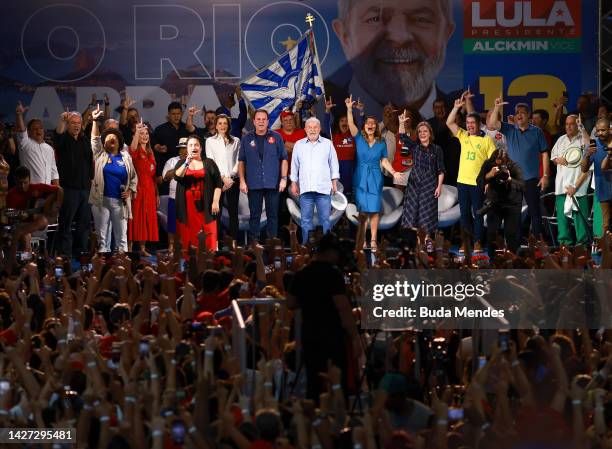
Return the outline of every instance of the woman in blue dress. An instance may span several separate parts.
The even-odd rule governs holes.
[[[387,158],[387,150],[386,143],[382,138],[377,119],[371,116],[367,116],[360,131],[355,124],[352,111],[354,103],[351,96],[345,100],[347,111],[347,116],[350,133],[355,138],[356,148],[356,165],[353,182],[357,209],[359,213],[360,233],[364,239],[365,230],[369,219],[371,234],[371,250],[377,250],[377,234],[382,204],[383,176],[381,166],[393,175],[397,182],[401,175],[394,170]]]
[[[427,122],[422,122],[417,125],[416,130],[418,141],[413,141],[405,131],[405,124],[409,119],[405,110],[399,117],[399,135],[402,143],[412,151],[413,167],[409,176],[405,192],[401,227],[405,229],[423,228],[427,234],[428,238],[434,238],[438,222],[438,198],[441,194],[445,171],[442,149],[437,145],[433,144],[433,131],[431,125]]]

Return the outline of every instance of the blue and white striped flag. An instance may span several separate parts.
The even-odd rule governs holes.
[[[306,105],[314,103],[317,99],[324,95],[323,79],[317,54],[312,30],[308,30],[293,48],[280,56],[276,60],[241,83],[242,97],[255,109],[265,109],[270,115],[269,128],[277,128],[280,124],[280,115],[283,110],[294,110],[296,101],[300,100]]]

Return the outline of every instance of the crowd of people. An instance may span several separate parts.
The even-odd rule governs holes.
[[[612,175],[606,164],[611,143],[608,107],[600,105],[594,118],[592,100],[581,95],[576,110],[566,114],[566,98],[559,99],[552,124],[545,110],[531,112],[527,103],[516,104],[514,114],[501,121],[503,98],[498,98],[490,111],[476,112],[469,89],[456,99],[450,112],[442,99],[433,102],[434,116],[425,121],[417,111],[386,105],[382,120],[366,114],[367,105],[348,97],[341,108],[326,98],[323,125],[312,107],[282,112],[278,130],[271,129],[266,110],[251,110],[252,120],[247,122],[248,109],[239,95],[238,118],[230,117],[236,102],[234,95],[224,96],[224,105],[215,111],[202,110],[203,128],[196,126],[197,107],[186,108],[176,101],[168,105],[168,121],[152,130],[128,97],[118,109],[119,120],[111,119],[108,105],[93,100],[85,113],[63,112],[55,131],[48,137],[38,117],[23,122],[27,108],[18,103],[14,133],[6,137],[3,164],[8,165],[7,184],[15,184],[18,167],[29,170],[30,185],[53,185],[63,190],[53,253],[72,257],[91,250],[102,252],[137,250],[148,256],[161,237],[156,212],[162,196],[167,196],[167,222],[162,236],[172,250],[177,235],[185,248],[196,242],[197,231],[205,230],[210,250],[218,250],[218,239],[227,234],[238,241],[240,192],[248,196],[250,242],[262,239],[260,222],[265,206],[267,239],[281,236],[287,244],[289,235],[281,229],[291,221],[285,204],[289,195],[300,200],[302,242],[312,230],[315,204],[324,233],[330,230],[331,197],[340,186],[356,205],[361,232],[371,231],[366,246],[377,251],[383,186],[393,186],[403,192],[403,213],[398,229],[407,234],[424,227],[432,241],[438,226],[438,201],[444,184],[457,187],[461,230],[472,239],[473,251],[491,250],[502,228],[508,248],[515,254],[530,232],[537,238],[556,238],[543,228],[542,194],[550,192],[558,226],[559,244],[588,244],[609,230]],[[40,195],[24,193],[16,185],[11,193],[3,191],[0,195],[9,209],[15,209],[33,208]],[[229,226],[221,226],[222,211],[226,209]],[[530,219],[523,227],[523,204]],[[465,252],[465,242],[460,241],[460,252]],[[29,251],[29,242],[23,241],[24,250]],[[595,192],[589,202],[589,187]],[[47,225],[40,220],[39,231]]]
[[[508,122],[501,122],[501,97],[489,112],[474,112],[469,89],[449,109],[443,100],[433,103],[434,118],[423,120],[418,111],[386,106],[381,120],[367,114],[367,105],[349,96],[341,109],[326,99],[323,126],[313,110],[283,113],[280,130],[271,130],[267,111],[252,111],[238,98],[239,118],[231,117],[234,95],[224,98],[218,111],[202,110],[202,129],[195,125],[198,108],[172,103],[168,106],[168,122],[152,130],[126,97],[115,120],[106,106],[93,101],[85,114],[65,112],[48,139],[40,119],[23,120],[27,109],[19,103],[14,133],[1,137],[0,204],[3,209],[3,270],[0,275],[0,427],[76,429],[76,448],[219,448],[258,449],[280,447],[304,449],[513,448],[612,448],[612,335],[608,329],[589,329],[585,322],[571,328],[511,330],[487,339],[475,329],[379,332],[360,328],[361,276],[369,269],[517,268],[561,270],[612,269],[612,236],[609,231],[612,182],[608,147],[612,147],[608,109],[601,106],[596,119],[581,97],[576,113],[563,114],[563,98],[550,125],[546,113],[519,103]],[[330,222],[331,196],[341,186],[358,208],[357,233],[338,239]],[[403,190],[404,199],[400,230],[390,241],[377,235],[384,185]],[[438,200],[444,184],[458,187],[462,240],[438,231]],[[549,246],[543,238],[539,196],[554,187],[560,247]],[[241,192],[249,197],[249,247],[238,245],[238,205]],[[55,247],[31,248],[32,233],[41,232],[58,217]],[[291,222],[283,205],[288,194],[300,199],[302,223]],[[163,195],[168,195],[166,232],[160,232],[156,211]],[[530,232],[520,225],[523,200],[530,211]],[[227,209],[229,227],[220,224],[222,209]],[[596,196],[592,206],[586,197],[592,185]],[[168,249],[155,245],[168,233]],[[265,231],[260,225],[264,202],[267,221]],[[596,208],[592,229],[589,223],[590,206]],[[558,291],[540,292],[545,301]],[[508,288],[523,288],[507,277]],[[597,258],[588,246],[595,239]],[[488,247],[488,259],[477,255]],[[315,205],[319,227],[313,226]],[[459,243],[459,255],[450,248]],[[75,447],[57,442],[54,447]]]

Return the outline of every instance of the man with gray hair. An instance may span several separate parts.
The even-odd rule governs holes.
[[[93,175],[93,158],[90,140],[83,134],[82,117],[78,112],[63,112],[61,116],[53,137],[60,183],[64,190],[64,198],[59,215],[56,252],[61,255],[76,256],[89,251],[88,241],[91,224],[91,209],[89,203],[89,197]],[[74,246],[71,228],[73,220],[76,225],[75,233],[76,239]]]
[[[294,146],[290,174],[292,195],[299,197],[301,215],[302,241],[304,245],[308,240],[309,232],[314,229],[313,222],[314,208],[316,204],[319,223],[323,228],[324,233],[330,232],[331,194],[337,192],[337,181],[339,177],[339,166],[336,151],[331,141],[320,135],[321,127],[320,122],[316,117],[311,117],[306,121],[305,126],[306,137],[297,141]]]
[[[417,111],[425,118],[433,117],[433,104],[436,98],[448,98],[436,86],[435,81],[445,62],[446,46],[455,29],[455,25],[452,15],[452,0],[414,0],[408,1],[386,0],[338,0],[339,17],[333,21],[333,28],[342,46],[345,55],[352,68],[353,77],[346,89],[368,106],[368,112],[379,116],[384,105],[391,102],[401,110],[405,108]]]

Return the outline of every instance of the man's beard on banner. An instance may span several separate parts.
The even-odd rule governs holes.
[[[399,106],[415,103],[426,98],[434,82],[445,63],[446,46],[442,46],[434,57],[425,55],[422,51],[407,47],[398,49],[386,48],[380,48],[371,53],[361,55],[352,61],[353,71],[360,85],[381,104],[391,102]],[[411,64],[406,67],[393,67],[393,62]]]

